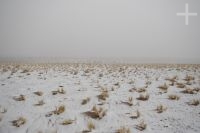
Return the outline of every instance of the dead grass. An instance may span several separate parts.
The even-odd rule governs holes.
[[[37,91],[33,93],[38,96],[42,96],[43,94],[44,93],[40,91]]]
[[[190,88],[186,88],[185,90],[181,91],[182,93],[189,94],[195,94],[195,93],[194,89]]]
[[[26,123],[26,119],[22,117],[20,117],[16,120],[11,121],[12,125],[16,127],[20,127],[22,125]]]
[[[193,76],[187,75],[186,76],[184,79],[186,81],[190,81],[195,79]]]
[[[60,106],[57,108],[55,108],[57,109],[53,111],[54,114],[59,115],[65,111],[65,106],[63,104],[62,106]]]
[[[37,106],[41,106],[45,104],[43,100],[39,100],[41,101],[37,101],[39,102],[33,105]]]
[[[146,92],[146,90],[147,86],[139,88],[135,91],[139,93]]]
[[[162,90],[167,91],[168,87],[168,85],[166,83],[163,85],[158,86],[158,88]]]
[[[186,84],[177,82],[176,85],[177,88],[184,88],[186,86],[184,85]]]
[[[138,100],[140,100],[145,101],[149,99],[149,94],[140,94],[139,97],[135,98]]]
[[[25,95],[22,95],[21,93],[21,95],[13,97],[14,100],[17,101],[25,101]]]
[[[73,123],[75,121],[70,119],[66,119],[61,123],[59,124],[64,125],[68,125]]]
[[[131,133],[130,129],[125,127],[122,127],[115,132],[116,133]]]
[[[140,130],[141,131],[145,130],[147,126],[147,124],[143,121],[140,122],[140,123],[136,125],[136,129]]]
[[[83,130],[82,133],[86,133],[91,132],[93,132],[91,131],[95,129],[95,125],[91,119],[89,122],[88,120],[87,126],[87,130]]]
[[[107,90],[102,90],[101,94],[97,96],[99,100],[107,100],[105,99],[109,97],[108,90],[106,89]]]
[[[167,107],[165,107],[162,105],[158,105],[156,109],[154,109],[158,112],[156,113],[161,113],[167,110]]]
[[[132,106],[133,104],[133,99],[134,98],[130,97],[129,96],[128,101],[122,101],[121,103],[125,104],[129,106]]]
[[[64,87],[62,87],[58,88],[56,91],[52,91],[52,95],[61,94],[65,94],[66,93],[64,89],[62,88]]]
[[[186,104],[190,105],[197,106],[198,106],[200,102],[199,100],[195,99],[192,100]]]
[[[131,114],[130,118],[135,119],[139,118],[140,116],[140,112],[137,110]]]
[[[172,95],[168,95],[168,99],[173,100],[179,100],[180,98],[180,97],[174,94],[170,94]]]
[[[87,98],[83,99],[81,103],[83,105],[87,104],[90,100],[90,98],[88,96]]]
[[[106,110],[101,107],[97,108],[96,106],[92,106],[94,107],[89,111],[82,113],[94,119],[102,119],[106,114]]]

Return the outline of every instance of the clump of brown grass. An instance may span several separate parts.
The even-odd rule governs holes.
[[[96,106],[92,106],[94,107],[89,111],[82,113],[94,119],[102,119],[106,114],[106,109],[105,111],[102,107],[98,108]]]
[[[125,127],[122,127],[115,132],[116,133],[131,133],[130,129]]]
[[[173,100],[179,100],[181,98],[179,96],[172,94],[170,95],[168,95],[168,99]]]
[[[184,79],[186,81],[190,81],[195,79],[193,76],[187,75],[186,76]]]
[[[89,120],[91,121],[88,121],[87,126],[88,129],[87,130],[83,130],[82,133],[86,133],[90,132],[95,129],[95,123],[94,125],[93,121]]]
[[[107,90],[102,90],[101,94],[100,94],[97,96],[99,100],[107,100],[105,99],[109,97],[108,90],[106,89]]]
[[[158,105],[156,109],[154,109],[158,112],[156,113],[161,113],[167,110],[167,107],[165,107],[162,105]]]
[[[64,125],[68,125],[73,123],[75,121],[70,119],[66,119],[61,123],[59,124]]]
[[[195,94],[194,89],[190,88],[186,88],[185,90],[181,91],[182,93],[189,94]]]
[[[41,106],[45,104],[43,100],[39,100],[41,101],[37,101],[39,102],[33,105],[37,106]]]
[[[25,95],[22,95],[21,93],[21,95],[13,97],[14,100],[17,101],[25,101]]]
[[[56,91],[52,91],[52,95],[61,94],[65,94],[66,93],[64,89],[62,88],[64,87],[62,87],[58,88]]]
[[[186,84],[177,82],[176,85],[177,88],[184,88],[186,86],[184,85]]]
[[[38,96],[42,96],[43,94],[43,92],[41,91],[37,91],[33,93]]]
[[[130,118],[135,119],[139,118],[140,116],[140,112],[137,110],[131,114]]]
[[[177,76],[173,76],[175,77],[169,78],[164,79],[167,80],[171,82],[172,83],[176,82]]]
[[[136,129],[140,130],[141,131],[145,130],[147,126],[147,124],[143,121],[140,122],[140,123],[136,125]]]
[[[16,120],[11,121],[11,122],[13,126],[19,127],[24,124],[26,123],[26,119],[22,117],[20,117]]]
[[[161,85],[157,87],[162,90],[167,91],[168,87],[168,86],[165,82],[164,85]]]
[[[65,106],[63,104],[62,106],[60,106],[57,108],[55,108],[57,109],[52,112],[57,115],[58,115],[64,112],[65,110]]]
[[[83,105],[87,104],[90,100],[90,98],[88,96],[87,98],[83,99],[81,103]]]
[[[146,89],[144,89],[148,87],[147,86],[139,88],[135,91],[139,93],[146,92]]]
[[[145,101],[149,99],[149,94],[140,94],[139,97],[135,98],[138,100],[140,100]]]
[[[196,106],[199,105],[200,101],[196,99],[194,99],[187,103],[188,105],[192,105]]]
[[[123,104],[129,105],[127,106],[132,106],[133,104],[133,99],[134,98],[130,97],[129,96],[128,101],[124,101],[126,102],[122,101]]]

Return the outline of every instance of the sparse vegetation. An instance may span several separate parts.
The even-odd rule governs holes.
[[[52,95],[61,94],[65,94],[66,93],[64,89],[62,88],[64,87],[62,87],[58,88],[56,91],[52,91]]]
[[[17,101],[25,101],[25,95],[22,95],[21,93],[21,95],[13,97],[14,100]]]
[[[179,96],[172,94],[170,95],[168,95],[168,99],[173,100],[179,100],[181,98]]]
[[[59,124],[64,125],[68,125],[73,123],[75,121],[70,119],[66,119],[61,123]]]
[[[41,96],[43,95],[43,92],[41,91],[37,91],[33,93],[36,95]]]
[[[98,107],[94,106],[93,107],[91,110],[91,111],[84,112],[84,114],[92,118],[97,119],[102,119],[106,114],[106,110],[101,107],[97,108]]]
[[[168,85],[166,83],[163,85],[158,86],[158,88],[162,90],[167,91],[168,87]]]
[[[130,129],[125,127],[122,127],[115,132],[117,133],[131,133]]]
[[[154,109],[158,112],[156,113],[161,113],[167,110],[167,107],[165,107],[162,105],[158,105],[156,109]]]
[[[132,106],[133,104],[133,99],[134,98],[130,97],[129,96],[128,101],[122,101],[122,103],[128,105],[128,106]]]
[[[140,94],[139,97],[135,98],[138,100],[140,100],[145,101],[149,99],[149,94]]]
[[[186,90],[181,91],[182,93],[189,94],[195,94],[195,93],[194,89],[188,88],[184,89]]]
[[[103,90],[100,95],[97,96],[99,100],[107,100],[105,99],[109,97],[108,90],[106,89],[107,90]]]
[[[16,120],[11,121],[12,125],[16,127],[20,127],[22,125],[26,123],[26,119],[22,117],[20,117]]]
[[[188,105],[192,105],[196,106],[199,105],[200,101],[196,99],[194,99],[187,103]]]
[[[87,104],[90,100],[90,98],[88,96],[87,98],[83,99],[81,103],[83,105]]]
[[[135,119],[139,118],[140,116],[140,112],[137,110],[131,114],[130,118]]]
[[[39,100],[41,101],[37,101],[39,102],[33,105],[37,106],[41,106],[45,104],[43,100]]]
[[[145,130],[147,126],[147,124],[143,121],[140,122],[140,123],[136,125],[136,129],[140,130],[141,131]]]
[[[57,108],[55,108],[57,109],[52,112],[57,115],[58,115],[64,112],[65,110],[65,106],[63,104],[62,106],[60,106]]]

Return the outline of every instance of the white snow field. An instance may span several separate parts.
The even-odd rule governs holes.
[[[101,64],[44,64],[0,64],[0,133],[84,133],[88,132],[97,133],[132,133],[136,132],[147,133],[200,133],[200,107],[199,103],[200,97],[200,65],[143,65],[113,64],[111,65]]]

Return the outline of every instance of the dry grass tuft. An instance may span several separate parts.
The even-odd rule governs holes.
[[[196,106],[199,105],[200,101],[196,99],[194,99],[187,103],[188,105],[192,105]]]
[[[19,127],[24,124],[26,123],[26,119],[22,117],[20,117],[16,120],[11,121],[11,122],[13,126]]]
[[[167,107],[165,107],[162,105],[158,105],[156,109],[154,109],[158,112],[156,113],[161,113],[167,110]]]
[[[65,106],[63,104],[62,106],[60,106],[57,108],[55,108],[57,109],[52,112],[57,115],[58,115],[64,112],[65,110]]]
[[[195,93],[194,89],[188,88],[184,89],[186,90],[181,91],[182,93],[189,94],[195,94]]]
[[[129,96],[128,101],[123,102],[125,101],[120,102],[129,106],[132,106],[133,104],[133,99],[134,98],[130,97]]]
[[[147,86],[139,88],[135,91],[139,93],[146,92],[146,89],[144,89],[148,87]]]
[[[41,96],[43,95],[43,92],[39,91],[37,91],[33,93],[36,95]]]
[[[40,102],[39,100],[37,104],[33,104],[36,106],[41,106],[45,104],[43,100],[40,100]]]
[[[106,114],[106,109],[105,111],[102,107],[98,108],[96,106],[92,106],[94,107],[90,110],[92,111],[83,112],[85,113],[82,113],[94,119],[102,119]]]
[[[166,83],[163,85],[158,86],[158,88],[162,90],[167,91],[168,87],[168,85]]]
[[[56,91],[52,91],[52,95],[61,94],[65,94],[66,93],[64,89],[62,88],[64,87],[62,87],[58,88]]]
[[[115,132],[116,133],[131,133],[129,128],[122,127]]]
[[[172,94],[170,95],[168,95],[168,99],[173,100],[179,100],[181,98],[179,96]]]
[[[13,97],[14,100],[17,101],[25,101],[25,96],[21,94],[21,95]]]
[[[83,105],[87,104],[90,100],[90,98],[88,96],[87,98],[83,99],[81,103]]]
[[[187,75],[186,76],[184,79],[186,81],[190,81],[195,79],[193,76]]]
[[[97,96],[99,100],[107,100],[105,99],[109,97],[108,90],[103,90],[100,95]]]
[[[139,97],[135,98],[138,100],[140,100],[145,101],[149,99],[149,94],[140,94]]]
[[[61,123],[59,124],[64,125],[68,125],[73,123],[74,121],[75,120],[67,119],[65,120]]]
[[[140,123],[136,125],[136,129],[137,129],[141,131],[145,130],[147,126],[147,124],[143,121],[141,122]]]
[[[176,83],[177,76],[173,76],[175,77],[169,78],[164,79],[167,80],[171,82],[173,85],[175,81]]]
[[[130,117],[130,118],[135,119],[139,118],[140,117],[140,113],[137,109],[137,111],[133,112]]]
[[[177,88],[184,88],[186,86],[184,85],[186,84],[177,82],[176,85]]]
[[[84,133],[93,132],[91,131],[95,129],[95,125],[91,120],[87,123],[87,127],[88,129],[87,130],[83,130],[82,133]]]

